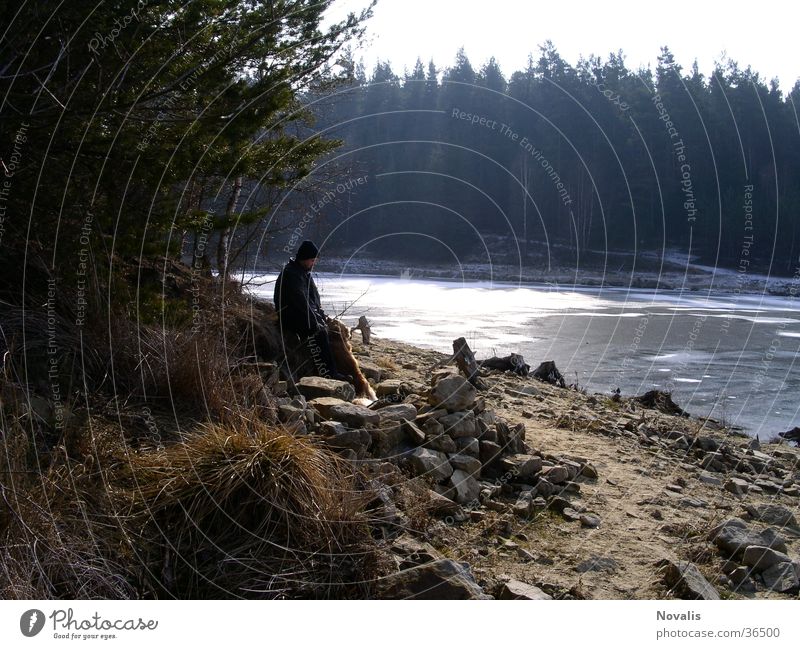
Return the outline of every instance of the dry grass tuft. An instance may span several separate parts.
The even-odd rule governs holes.
[[[137,456],[132,461],[130,525],[142,531],[135,544],[148,550],[145,562],[154,581],[154,589],[178,597],[329,597],[364,596],[373,555],[364,507],[366,494],[358,489],[348,465],[339,458],[283,430],[242,418],[238,425],[206,424],[199,434],[166,450]]]

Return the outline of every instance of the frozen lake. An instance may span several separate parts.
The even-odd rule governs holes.
[[[694,415],[710,415],[765,438],[800,424],[800,368],[794,367],[800,346],[800,319],[795,298],[754,295],[715,295],[618,288],[576,288],[568,291],[537,285],[422,280],[404,277],[314,274],[327,314],[346,312],[343,319],[352,325],[362,313],[370,319],[375,334],[452,354],[452,340],[464,335],[478,358],[518,352],[534,367],[543,360],[554,360],[569,383],[577,381],[591,392],[609,393],[617,386],[628,396],[654,388],[672,390],[675,401]],[[252,291],[271,299],[275,275],[253,277]]]

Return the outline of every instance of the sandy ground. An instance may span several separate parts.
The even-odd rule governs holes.
[[[625,398],[616,403],[607,395],[592,395],[502,373],[495,373],[487,378],[486,407],[510,422],[525,422],[527,443],[540,453],[585,458],[598,470],[598,479],[578,478],[580,496],[569,496],[577,508],[599,515],[602,523],[594,530],[545,510],[530,520],[518,519],[510,510],[516,496],[507,495],[507,512],[484,511],[473,513],[474,521],[455,526],[436,523],[423,535],[446,556],[469,562],[478,580],[490,585],[510,576],[541,587],[552,594],[597,599],[663,599],[671,596],[654,564],[663,558],[693,561],[724,598],[789,598],[762,589],[753,594],[738,594],[724,588],[723,558],[705,534],[724,519],[745,514],[744,503],[778,503],[792,510],[800,520],[800,498],[781,494],[733,495],[720,484],[707,484],[698,478],[705,473],[694,456],[659,439],[657,444],[640,433],[640,426],[655,431],[678,431],[712,437],[733,447],[745,448],[750,440],[711,421],[669,415],[639,406]],[[354,345],[357,353],[368,355],[372,361],[390,369],[395,377],[428,383],[432,366],[446,357],[440,353],[375,337],[370,348]],[[800,450],[784,444],[762,444],[762,452],[777,457],[799,480]],[[800,555],[799,539],[787,530],[781,532],[793,559]],[[522,386],[536,386],[541,394],[529,396],[507,393]],[[581,570],[597,558],[594,570]],[[724,483],[728,475],[713,473]],[[526,359],[534,368],[540,359]]]

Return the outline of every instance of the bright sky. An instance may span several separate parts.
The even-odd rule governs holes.
[[[356,54],[363,57],[369,75],[376,60],[390,60],[396,74],[402,75],[404,66],[411,70],[418,55],[426,64],[431,57],[440,68],[450,66],[459,47],[463,47],[476,70],[492,56],[496,57],[506,75],[525,67],[529,52],[538,57],[538,45],[550,38],[566,62],[575,65],[580,55],[598,54],[606,59],[609,52],[622,49],[629,68],[635,70],[641,65],[654,67],[662,45],[668,45],[679,63],[688,70],[696,57],[702,73],[708,75],[724,52],[744,69],[749,65],[767,81],[778,76],[782,91],[788,92],[800,75],[800,56],[797,51],[800,4],[795,0],[727,0],[665,0],[656,2],[644,0],[555,0],[548,2],[531,0],[379,0],[368,26],[366,47]],[[331,11],[331,17],[366,7],[368,0],[337,0]]]

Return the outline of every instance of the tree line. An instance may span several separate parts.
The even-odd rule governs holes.
[[[655,69],[628,69],[623,53],[582,58],[573,67],[563,59],[550,41],[507,79],[494,57],[477,70],[462,48],[451,66],[443,70],[418,60],[413,69],[399,76],[388,62],[379,62],[369,76],[351,54],[344,59],[348,79],[329,95],[306,94],[318,131],[342,139],[344,145],[331,160],[340,178],[367,176],[368,181],[322,210],[331,244],[393,256],[426,258],[450,254],[447,249],[481,258],[485,238],[496,237],[532,256],[547,251],[573,258],[590,249],[625,251],[679,249],[709,263],[791,274],[800,250],[800,125],[797,112],[800,83],[784,96],[776,80],[766,83],[756,71],[728,59],[718,63],[710,77],[700,73],[696,62],[688,72],[679,65],[668,48],[663,47]]]

